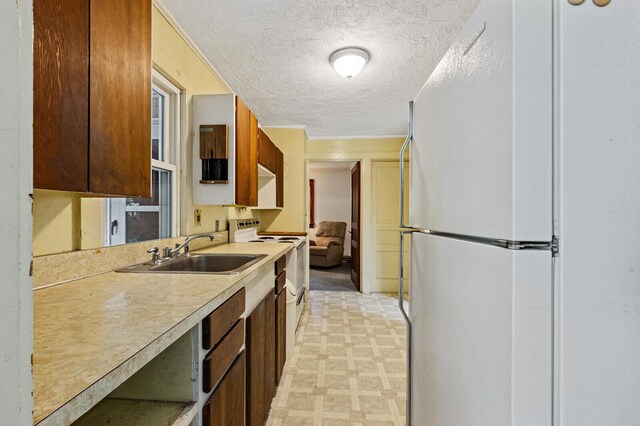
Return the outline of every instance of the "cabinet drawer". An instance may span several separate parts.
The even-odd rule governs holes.
[[[232,296],[224,303],[203,320],[202,325],[202,337],[203,349],[211,349],[226,333],[234,324],[238,318],[242,315],[245,309],[245,289],[242,288]]]
[[[275,275],[278,276],[285,270],[286,266],[286,254],[282,256],[275,262]]]
[[[286,271],[284,271],[279,275],[278,275],[275,281],[275,286],[276,294],[280,294],[280,292],[284,289],[286,282]]]
[[[203,392],[207,393],[211,391],[221,378],[224,373],[233,360],[237,355],[244,343],[244,319],[240,318],[236,323],[231,330],[212,350],[205,358],[203,362]]]
[[[245,354],[244,350],[238,357],[231,368],[209,400],[203,407],[203,426],[245,426],[245,373],[246,367]]]

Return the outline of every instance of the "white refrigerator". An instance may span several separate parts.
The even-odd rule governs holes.
[[[401,239],[410,237],[409,324],[409,386],[408,425],[640,425],[640,5],[636,1],[612,0],[602,7],[589,0],[575,6],[567,0],[482,0],[412,104],[410,132],[403,150],[410,149],[410,207],[408,224],[403,213]],[[404,275],[401,249],[401,286]]]

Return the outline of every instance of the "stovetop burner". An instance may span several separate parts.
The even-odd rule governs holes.
[[[297,237],[284,236],[284,237],[277,238],[279,239],[277,240],[284,241],[296,241],[300,239]]]
[[[260,239],[258,240],[250,240],[247,242],[253,242],[264,243],[265,241]]]
[[[262,236],[264,237],[260,237],[257,239],[262,240],[274,240],[274,237],[268,236]]]

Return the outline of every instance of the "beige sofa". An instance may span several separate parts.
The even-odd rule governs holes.
[[[310,240],[310,265],[313,266],[326,268],[336,266],[340,264],[343,258],[344,248],[344,241],[346,229],[346,222],[339,222],[321,221],[318,226],[315,239]]]

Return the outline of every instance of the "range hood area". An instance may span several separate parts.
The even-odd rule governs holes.
[[[271,171],[261,164],[258,164],[258,206],[253,208],[262,209],[280,209],[282,208],[277,206],[277,183],[276,174]]]

